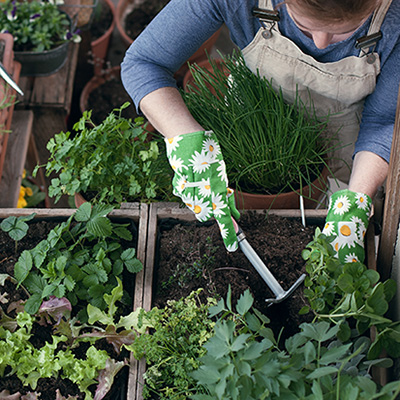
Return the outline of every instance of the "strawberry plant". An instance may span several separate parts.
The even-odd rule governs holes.
[[[114,223],[106,216],[114,207],[99,204],[92,207],[90,203],[84,203],[68,220],[57,225],[37,246],[30,250],[24,250],[14,267],[14,276],[20,285],[24,286],[31,295],[25,305],[25,310],[32,314],[36,313],[44,299],[54,296],[59,298],[66,297],[74,306],[81,300],[88,302],[102,309],[106,306],[103,297],[104,293],[110,293],[117,283],[116,277],[120,277],[124,269],[133,274],[142,269],[142,264],[136,257],[136,248],[123,249],[120,240],[132,241],[132,234],[127,228],[128,224]],[[81,320],[87,320],[83,309],[80,314]]]

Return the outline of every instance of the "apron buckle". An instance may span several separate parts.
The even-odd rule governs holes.
[[[376,61],[376,57],[373,53],[375,49],[377,44],[382,37],[382,32],[380,31],[373,34],[363,36],[357,39],[356,42],[355,46],[356,48],[361,50],[361,56],[367,56],[367,63],[372,64]]]
[[[265,39],[269,39],[272,35],[272,30],[277,22],[280,21],[280,17],[278,12],[273,10],[262,9],[257,7],[254,7],[252,11],[252,15],[257,18],[259,18],[260,22],[264,29],[264,31],[262,35]]]

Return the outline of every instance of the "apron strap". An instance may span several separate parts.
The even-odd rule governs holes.
[[[380,5],[375,11],[373,15],[369,29],[367,35],[370,35],[378,32],[379,31],[387,12],[391,4],[392,0],[383,0]]]

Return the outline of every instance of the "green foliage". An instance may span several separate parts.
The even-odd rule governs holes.
[[[223,155],[227,162],[227,175],[232,185],[248,192],[261,193],[276,193],[282,191],[288,191],[311,184],[326,164],[327,155],[333,146],[325,136],[328,116],[318,120],[311,105],[309,111],[297,96],[292,105],[285,103],[282,92],[274,90],[271,82],[248,69],[241,54],[222,57],[222,67],[217,64],[215,60],[209,59],[212,67],[211,72],[194,64],[190,68],[194,81],[194,85],[188,85],[187,92],[182,93],[185,102],[193,116],[203,127],[214,131],[220,143]],[[308,193],[302,193],[307,198]]]
[[[74,134],[61,132],[49,141],[47,145],[50,155],[49,160],[45,166],[47,177],[52,173],[58,174],[57,178],[52,179],[49,188],[49,196],[58,201],[62,195],[73,195],[77,193],[83,194],[89,192],[96,196],[90,201],[98,203],[118,204],[125,201],[138,201],[147,202],[155,199],[170,200],[172,196],[172,170],[169,165],[164,149],[164,142],[160,147],[158,142],[162,138],[149,140],[147,132],[143,129],[143,119],[139,118],[133,122],[121,116],[121,111],[130,104],[126,102],[121,108],[116,109],[107,116],[101,124],[95,126],[91,119],[91,111],[86,111],[80,120],[74,126]],[[34,177],[39,167],[33,171]]]
[[[59,346],[59,344],[65,342],[65,336],[60,336],[52,335],[51,342],[47,342],[44,346],[37,348],[28,340],[32,337],[32,329],[35,318],[25,312],[19,312],[16,318],[17,325],[14,331],[6,329],[2,323],[0,327],[0,376],[3,377],[8,369],[7,375],[15,375],[20,379],[24,386],[29,386],[32,390],[36,389],[39,378],[55,378],[59,376],[72,380],[85,395],[86,400],[92,399],[93,397],[89,389],[90,386],[98,382],[97,378],[100,371],[104,369],[109,356],[104,350],[98,350],[92,345],[86,350],[86,358],[80,359],[76,358],[70,347],[64,350],[65,346]]]
[[[12,216],[8,217],[1,222],[0,227],[4,232],[8,233],[11,238],[15,241],[15,252],[17,252],[17,248],[18,242],[25,237],[29,229],[29,226],[26,222],[30,221],[35,217],[36,213],[33,213],[28,216],[22,216],[18,217]]]
[[[78,34],[70,31],[71,27],[71,23],[66,14],[60,11],[55,1],[40,1],[36,0],[30,1],[22,1],[6,0],[1,3],[2,11],[0,14],[0,24],[2,28],[2,32],[6,32],[12,34],[14,41],[14,51],[27,51],[40,52],[51,49],[69,40],[80,40]]]
[[[208,307],[216,303],[210,298],[206,304],[202,304],[198,297],[200,290],[191,293],[187,298],[176,301],[170,301],[164,309],[154,308],[149,311],[139,310],[136,329],[141,334],[131,345],[126,346],[137,360],[145,357],[147,365],[147,370],[144,376],[145,384],[143,392],[144,398],[150,398],[153,393],[157,394],[160,399],[177,400],[184,400],[194,391],[202,390],[194,386],[194,380],[189,373],[199,367],[199,357],[205,354],[205,350],[202,346],[206,340],[210,337],[214,323],[207,317]]]
[[[60,297],[67,297],[72,305],[76,305],[79,299],[90,303],[103,310],[106,305],[102,296],[110,292],[117,285],[116,277],[120,277],[124,267],[131,273],[136,273],[142,269],[142,264],[136,257],[134,248],[123,249],[120,243],[121,239],[132,241],[132,234],[127,228],[128,224],[114,223],[106,216],[114,207],[99,204],[92,207],[91,203],[84,203],[68,220],[59,224],[33,249],[23,251],[14,267],[14,276],[20,284],[24,285],[31,295],[25,304],[25,310],[32,314],[36,313],[42,301],[50,296]],[[84,319],[84,314],[79,316]]]
[[[207,354],[200,359],[202,366],[191,374],[200,385],[207,389],[207,394],[197,394],[189,397],[194,400],[260,400],[264,399],[289,400],[301,399],[308,400],[322,399],[327,400],[395,399],[400,392],[400,382],[392,382],[382,388],[377,387],[368,373],[372,363],[366,362],[366,351],[369,345],[368,338],[361,338],[354,342],[343,343],[336,339],[340,327],[324,321],[315,323],[302,323],[300,332],[289,338],[285,343],[284,348],[280,348],[272,330],[268,327],[269,319],[256,310],[252,310],[253,298],[248,290],[239,298],[235,311],[231,304],[230,291],[226,303],[221,299],[216,307],[210,308],[210,316],[221,315],[214,328],[214,334],[206,343]],[[387,365],[388,360],[377,361]]]
[[[302,255],[306,262],[306,270],[308,274],[305,281],[306,288],[303,292],[310,304],[303,312],[311,310],[315,315],[315,320],[327,320],[336,324],[341,328],[337,336],[344,341],[350,338],[351,331],[350,327],[355,325],[359,334],[364,334],[368,328],[375,327],[377,331],[377,336],[368,354],[369,358],[376,359],[384,348],[391,357],[400,357],[400,324],[391,321],[386,315],[389,308],[389,303],[394,296],[396,289],[396,284],[391,278],[381,283],[379,272],[367,268],[364,264],[356,262],[343,264],[334,256],[334,250],[325,236],[317,227],[313,241],[309,243]]]

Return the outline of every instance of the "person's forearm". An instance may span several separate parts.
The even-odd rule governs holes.
[[[354,159],[352,171],[349,184],[349,190],[366,194],[373,198],[379,188],[384,182],[388,173],[388,163],[379,156],[371,152],[363,151],[356,154]]]
[[[154,91],[145,96],[140,102],[140,108],[148,120],[154,127],[155,129],[168,138],[182,134],[204,130],[202,126],[193,118],[186,106],[178,90],[171,87],[165,87]]]

